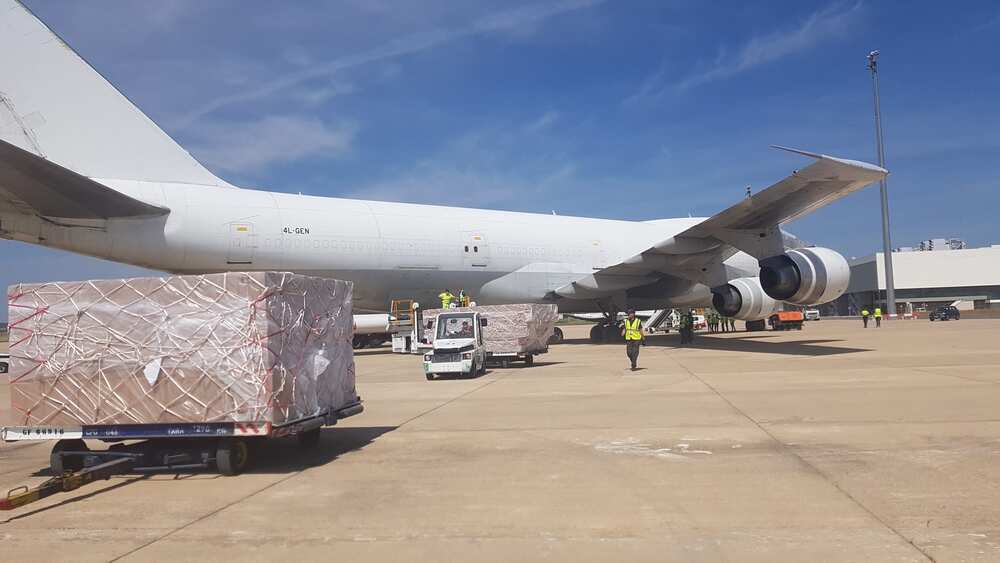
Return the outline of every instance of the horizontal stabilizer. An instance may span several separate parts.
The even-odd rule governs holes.
[[[0,190],[7,192],[31,207],[40,216],[71,219],[103,219],[162,215],[169,213],[168,209],[144,203],[4,141],[0,141]]]

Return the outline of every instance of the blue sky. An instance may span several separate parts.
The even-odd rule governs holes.
[[[676,1],[396,2],[373,0],[334,2],[68,2],[28,0],[27,5],[209,168],[235,184],[281,191],[639,220],[714,213],[741,199],[746,184],[762,189],[807,162],[767,147],[778,143],[850,158],[875,161],[868,50],[880,48],[883,103],[894,245],[911,245],[934,236],[959,236],[976,246],[1000,242],[995,216],[1000,206],[1000,72],[1000,6],[992,2],[714,2]],[[866,255],[880,247],[878,188],[867,189],[789,226],[799,236],[850,255]],[[141,270],[0,240],[1,282],[131,275]]]

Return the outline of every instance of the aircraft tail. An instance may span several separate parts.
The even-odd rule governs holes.
[[[0,0],[0,139],[88,178],[230,186],[206,169],[17,0]],[[10,167],[11,163],[0,160],[0,167]]]

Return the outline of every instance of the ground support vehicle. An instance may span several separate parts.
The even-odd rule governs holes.
[[[165,471],[188,471],[215,468],[223,475],[232,476],[242,472],[251,464],[254,442],[269,438],[296,437],[302,446],[308,448],[318,444],[322,427],[335,424],[341,419],[361,413],[364,408],[359,398],[356,402],[338,410],[281,424],[224,422],[216,423],[179,423],[116,425],[87,425],[76,427],[5,427],[0,430],[0,437],[5,442],[28,441],[55,441],[50,456],[50,471],[53,477],[36,488],[21,487],[8,491],[0,500],[0,510],[11,510],[57,493],[70,491],[97,480],[104,480],[116,475]],[[96,440],[113,444],[106,450],[90,450],[85,440]]]
[[[958,308],[954,306],[944,306],[939,307],[929,314],[929,320],[933,322],[934,321],[960,320],[961,314]]]
[[[782,330],[802,330],[804,319],[803,313],[799,311],[779,311],[769,317],[768,321],[773,330],[779,331]]]
[[[486,369],[486,353],[482,329],[488,322],[476,312],[463,311],[438,314],[435,324],[435,336],[432,349],[423,355],[425,376],[429,381],[443,375],[474,376],[484,374]]]

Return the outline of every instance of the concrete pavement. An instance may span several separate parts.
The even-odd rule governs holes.
[[[424,381],[418,359],[369,349],[358,354],[359,389],[366,401],[366,412],[324,432],[321,449],[304,455],[292,441],[268,444],[254,472],[234,478],[194,475],[119,478],[0,515],[0,551],[7,560],[141,561],[239,558],[251,560],[346,558],[357,560],[694,560],[982,561],[1000,559],[1000,485],[996,468],[1000,447],[1000,359],[998,319],[935,323],[919,320],[888,323],[880,330],[860,330],[860,322],[821,321],[791,333],[741,333],[698,337],[693,348],[677,348],[677,335],[655,336],[640,355],[641,372],[629,372],[623,346],[585,344],[586,326],[567,327],[568,343],[554,347],[531,368],[495,370],[476,380]],[[45,480],[47,446],[19,444],[0,448],[0,489]],[[7,390],[0,385],[0,405],[8,402]]]

